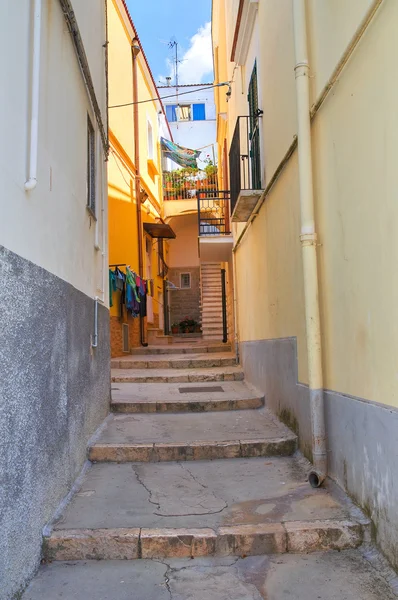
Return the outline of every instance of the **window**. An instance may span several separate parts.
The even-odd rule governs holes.
[[[184,121],[191,121],[206,120],[206,112],[204,103],[196,103],[194,104],[166,105],[166,115],[169,122]]]
[[[93,126],[89,117],[87,117],[87,207],[94,217],[96,212],[96,190],[95,181],[96,177],[95,150],[95,131]]]
[[[183,289],[190,289],[191,287],[191,274],[189,273],[181,273],[180,276],[180,288]]]
[[[178,120],[181,121],[190,121],[192,118],[192,114],[191,105],[185,104],[187,105],[179,105],[178,108]]]
[[[251,183],[252,189],[261,189],[261,171],[260,148],[260,140],[259,115],[262,113],[259,110],[258,97],[257,74],[257,67],[255,62],[250,81],[248,93],[248,99],[250,120],[249,118],[250,128],[249,134],[250,144]]]
[[[177,120],[177,115],[176,108],[177,110],[177,105],[166,105],[166,112],[167,120],[170,122],[176,122]]]
[[[204,103],[198,104],[200,103],[196,104],[193,104],[193,119],[194,121],[201,120],[206,120],[205,105]]]
[[[153,161],[154,155],[153,132],[153,129],[151,124],[149,120],[147,122],[147,127],[148,147],[148,159],[152,159]]]

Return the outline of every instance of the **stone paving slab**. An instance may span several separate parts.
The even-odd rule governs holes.
[[[74,497],[63,516],[55,526],[57,530],[120,528],[212,528],[244,525],[257,527],[267,524],[300,521],[308,523],[321,520],[344,521],[354,518],[359,519],[358,513],[334,487],[311,489],[306,479],[308,464],[295,457],[281,457],[268,459],[261,458],[167,463],[130,463],[118,464],[102,463],[94,464],[87,474],[80,490]]]
[[[183,369],[179,368],[169,369],[157,369],[153,371],[146,369],[112,369],[112,382],[153,383],[173,383],[178,382],[180,383],[214,381],[241,381],[245,378],[241,366],[230,366],[228,367],[211,367],[204,369],[191,369],[187,368]]]
[[[199,558],[193,559],[143,560],[135,562],[119,561],[95,561],[61,562],[43,565],[23,596],[23,600],[269,600],[395,600],[397,596],[387,582],[361,554],[360,550],[345,550],[340,552],[320,552],[303,556],[291,554],[241,558]]]
[[[162,355],[146,355],[132,357],[128,356],[117,359],[112,359],[111,364],[111,369],[161,369],[174,368],[178,369],[215,367],[226,366],[236,366],[236,356],[230,352],[218,353],[200,353],[190,356],[186,354]]]
[[[295,436],[287,427],[276,419],[266,407],[255,411],[247,410],[206,414],[158,414],[117,414],[113,415],[95,443],[109,443],[113,444],[124,443],[138,444],[169,443],[198,443],[211,441],[222,442],[230,441],[235,442],[247,440],[263,440],[277,438],[290,438]]]
[[[135,413],[176,412],[200,412],[251,409],[262,407],[264,403],[264,396],[252,388],[244,382],[224,382],[220,384],[212,382],[203,382],[199,383],[189,383],[185,384],[171,383],[167,386],[154,383],[112,383],[112,412]],[[222,391],[211,391],[215,387],[222,387]],[[180,393],[180,389],[184,389],[184,393]],[[200,387],[202,391],[195,391]]]

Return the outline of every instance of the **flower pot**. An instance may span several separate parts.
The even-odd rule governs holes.
[[[193,326],[189,326],[188,328],[188,332],[190,333],[194,333],[195,329],[195,327]]]
[[[177,327],[172,327],[171,330],[172,334],[178,334],[179,332],[179,328]]]
[[[190,328],[188,327],[187,327],[184,329],[184,333],[189,333],[190,332]]]

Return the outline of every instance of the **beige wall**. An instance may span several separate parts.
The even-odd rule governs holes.
[[[169,245],[169,266],[174,268],[181,267],[195,267],[199,266],[198,242],[198,229],[197,214],[186,216],[181,216],[171,219],[170,224],[176,234],[176,239],[170,240]]]
[[[398,287],[394,277],[398,256],[398,245],[395,224],[398,220],[398,205],[396,201],[397,178],[395,160],[398,137],[397,117],[398,91],[395,60],[396,24],[398,20],[398,3],[394,0],[385,0],[313,123],[314,173],[316,204],[316,224],[319,235],[319,264],[325,388],[398,407],[395,357],[398,340]],[[239,305],[239,338],[243,341],[296,336],[298,341],[299,381],[307,383],[307,373],[300,234],[297,156],[295,151],[236,251],[237,282]],[[260,106],[265,111],[262,120],[262,138],[265,173],[264,187],[269,181],[296,134],[296,119],[292,6],[291,1],[263,0],[260,5],[245,67],[235,67],[229,60],[231,47],[218,51],[218,57],[226,56],[229,75],[234,73],[233,96],[228,105],[228,126],[219,126],[218,141],[221,147],[225,135],[230,142],[237,115],[247,113],[246,93],[254,56],[257,52]],[[309,0],[308,10],[312,103],[316,100],[371,4],[370,0]],[[228,44],[234,27],[232,14],[226,10]],[[215,0],[214,12],[222,13],[220,6],[227,0]],[[241,223],[233,227],[236,240],[243,228]],[[221,23],[214,37],[222,44]]]
[[[346,68],[335,90],[321,109],[314,122],[316,203],[318,228],[322,245],[319,250],[325,375],[326,387],[379,402],[398,406],[396,351],[398,344],[398,287],[395,275],[398,256],[398,239],[397,235],[398,209],[397,198],[398,180],[396,164],[398,137],[398,85],[394,49],[396,45],[396,24],[398,20],[398,2],[386,0]]]

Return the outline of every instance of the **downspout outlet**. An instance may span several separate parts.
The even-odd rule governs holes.
[[[315,470],[311,470],[308,476],[308,480],[312,488],[317,488],[321,487],[326,478],[326,474],[325,473],[321,473]]]

